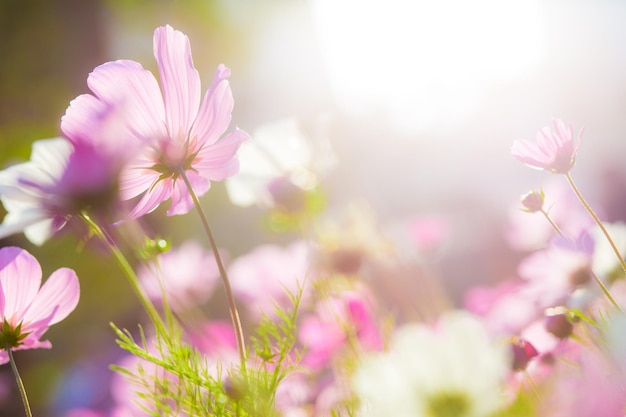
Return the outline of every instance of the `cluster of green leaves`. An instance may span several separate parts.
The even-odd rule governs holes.
[[[293,305],[288,311],[276,307],[274,320],[264,316],[251,339],[251,355],[245,368],[238,366],[224,368],[222,364],[208,361],[204,354],[185,341],[178,326],[170,326],[166,333],[157,333],[153,340],[148,340],[141,326],[138,340],[127,330],[122,330],[111,324],[117,336],[118,345],[138,359],[136,367],[112,366],[114,370],[121,373],[135,389],[136,403],[150,416],[219,416],[230,417],[265,416],[270,417],[280,415],[275,408],[276,392],[281,381],[297,366],[302,354],[296,347],[296,321],[301,299],[301,291],[294,295],[290,294]]]

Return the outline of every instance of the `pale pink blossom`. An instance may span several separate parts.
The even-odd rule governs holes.
[[[236,153],[241,143],[248,139],[247,133],[236,129],[220,139],[230,124],[233,99],[227,78],[231,71],[222,64],[218,67],[212,84],[201,102],[200,77],[193,64],[189,40],[187,36],[167,25],[156,29],[153,38],[154,52],[160,75],[160,86],[153,74],[134,61],[120,60],[106,63],[98,67],[89,75],[88,84],[97,99],[102,102],[123,107],[125,111],[123,122],[129,143],[144,145],[141,153],[130,161],[121,175],[120,193],[123,200],[139,199],[129,215],[133,219],[155,210],[163,202],[171,198],[171,205],[167,215],[186,214],[193,206],[193,201],[181,177],[182,171],[187,176],[195,193],[200,196],[207,192],[212,181],[219,181],[236,174],[239,167]],[[93,99],[82,99],[67,110],[79,113],[75,120],[82,114],[89,120],[89,113],[84,107],[92,105]]]
[[[490,334],[505,337],[516,335],[538,316],[539,312],[534,301],[528,294],[524,292],[525,284],[518,281],[506,280],[493,287],[479,286],[473,287],[466,293],[464,303],[467,310],[481,317],[482,321]]]
[[[579,133],[578,138],[574,138],[573,129],[571,125],[565,127],[565,123],[559,119],[554,119],[553,122],[556,132],[551,131],[548,125],[537,132],[536,142],[531,142],[523,140],[516,140],[513,145],[511,151],[512,155],[520,161],[534,168],[546,170],[551,172],[567,174],[574,165],[576,155],[580,142],[582,131]]]
[[[164,293],[172,308],[179,311],[186,308],[190,308],[206,302],[212,294],[219,279],[219,272],[214,255],[208,252],[195,241],[189,241],[184,243],[179,247],[159,255],[156,261],[149,264],[140,269],[138,273],[141,282],[148,296],[154,300],[161,300]]]
[[[306,296],[306,285],[311,259],[310,251],[306,243],[302,241],[298,241],[284,248],[276,245],[262,245],[257,247],[249,253],[234,260],[228,270],[233,292],[237,298],[241,300],[251,314],[257,318],[264,314],[273,318],[276,306],[289,309],[291,305],[289,294],[297,294],[300,288],[305,290],[304,296]]]
[[[76,307],[79,297],[79,285],[77,276],[73,270],[66,268],[61,268],[52,273],[41,287],[42,273],[41,268],[37,260],[29,252],[17,247],[5,247],[0,250],[0,312],[3,323],[0,329],[0,349],[6,349],[7,345],[13,350],[18,350],[40,348],[51,348],[51,342],[39,340],[50,326],[64,319]],[[5,363],[9,360],[6,350],[1,350],[0,355],[0,363]]]
[[[13,165],[0,172],[0,199],[8,213],[0,227],[0,238],[22,232],[33,244],[41,245],[84,211],[104,225],[112,223],[118,204],[118,179],[121,168],[138,148],[126,142],[125,127],[118,122],[122,109],[87,100],[81,96],[73,101],[61,123],[66,137],[40,140],[33,143],[30,161]],[[89,124],[80,118],[89,115]]]
[[[590,255],[582,251],[556,246],[552,246],[546,249],[534,253],[523,260],[518,267],[518,275],[527,282],[523,292],[533,299],[538,309],[542,310],[548,308],[567,304],[574,291],[591,283],[591,260]]]

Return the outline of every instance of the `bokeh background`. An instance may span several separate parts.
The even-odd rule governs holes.
[[[158,25],[169,24],[189,35],[196,66],[206,89],[219,62],[232,69],[231,84],[235,98],[234,123],[252,133],[262,125],[288,117],[296,117],[311,137],[330,141],[338,165],[321,179],[332,212],[356,201],[366,202],[389,230],[414,215],[444,214],[453,224],[453,238],[442,266],[442,279],[457,301],[465,289],[478,282],[493,282],[513,272],[515,256],[509,250],[503,237],[509,211],[529,188],[539,188],[551,174],[530,170],[512,159],[509,152],[513,139],[534,139],[536,131],[557,116],[585,131],[573,175],[590,200],[604,207],[606,220],[625,220],[626,82],[626,2],[615,0],[437,0],[0,0],[0,166],[28,159],[32,141],[59,135],[59,121],[72,97],[88,92],[85,78],[94,67],[111,59],[134,59],[153,71],[152,32]],[[140,314],[127,284],[111,260],[91,250],[83,250],[72,236],[64,236],[39,248],[17,235],[0,243],[25,247],[40,259],[46,276],[61,265],[76,268],[81,279],[82,299],[75,313],[47,333],[55,348],[51,351],[19,352],[16,356],[35,409],[48,416],[61,416],[68,405],[86,405],[104,395],[107,366],[119,357],[108,322],[133,328]],[[221,245],[235,257],[263,241],[287,242],[289,237],[267,234],[259,222],[257,209],[232,207],[220,183],[203,199]],[[175,240],[195,234],[194,217],[164,219],[161,209],[149,217],[162,234]],[[22,413],[7,365],[0,369],[0,416],[13,416]]]

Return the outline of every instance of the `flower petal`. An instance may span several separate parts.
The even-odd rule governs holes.
[[[129,130],[133,132],[136,137],[143,142],[163,137],[166,133],[164,126],[165,116],[162,96],[157,82],[152,73],[144,69],[139,63],[128,60],[118,60],[103,64],[98,67],[89,75],[88,84],[90,88],[98,98],[108,103],[121,106],[126,114],[125,121]],[[77,102],[68,108],[68,113],[77,112],[87,113],[90,109],[78,108],[89,103],[83,102]]]
[[[2,312],[3,317],[12,322],[11,324],[16,325],[21,321],[26,310],[36,296],[41,283],[42,273],[41,268],[37,260],[29,253],[25,250],[17,247],[5,247],[0,250],[0,286],[4,296],[4,308]]]
[[[193,208],[194,204],[190,194],[187,189],[183,179],[179,179],[173,183],[171,199],[172,200],[170,209],[166,212],[168,216],[186,214]],[[195,194],[199,197],[205,194],[210,189],[210,183],[207,179],[200,176],[193,171],[187,169],[186,174]]]
[[[202,175],[211,180],[218,181],[236,174],[239,169],[239,163],[236,154],[242,143],[249,139],[249,135],[244,130],[235,129],[235,130],[214,144],[201,149],[193,163],[193,167]]]
[[[165,179],[159,181],[144,193],[140,200],[129,214],[129,218],[133,219],[138,218],[156,209],[161,203],[169,198],[172,192],[172,179]]]
[[[209,145],[215,143],[228,127],[231,121],[231,113],[234,106],[234,102],[229,83],[226,78],[230,75],[230,70],[223,65],[220,65],[217,70],[212,84],[205,96],[203,102],[199,111],[190,136],[197,139],[196,149],[201,148],[205,143]]]
[[[71,269],[67,268],[60,268],[51,274],[39,291],[32,303],[25,314],[25,322],[33,322],[44,319],[54,314],[48,325],[57,323],[65,318],[70,313],[74,310],[78,302],[80,293],[79,282],[75,272]]]
[[[165,107],[166,122],[171,138],[178,138],[185,140],[198,112],[200,101],[200,78],[193,64],[189,40],[187,36],[168,25],[156,29],[153,38],[154,55],[158,64]]]

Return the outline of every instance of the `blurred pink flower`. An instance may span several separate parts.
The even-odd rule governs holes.
[[[193,202],[180,175],[180,170],[184,171],[197,195],[202,196],[210,187],[210,181],[219,181],[236,174],[239,168],[236,153],[241,143],[249,138],[248,134],[237,129],[220,139],[230,123],[233,99],[227,78],[231,71],[223,65],[219,65],[212,84],[201,103],[201,90],[199,73],[194,69],[188,37],[168,25],[156,29],[153,36],[154,53],[159,69],[161,88],[154,76],[135,61],[123,60],[108,62],[98,67],[89,75],[88,84],[97,99],[105,103],[123,107],[125,111],[123,122],[125,131],[130,133],[130,140],[143,145],[142,152],[127,165],[121,176],[120,190],[122,199],[126,200],[141,197],[130,214],[130,218],[137,218],[156,209],[161,203],[171,198],[172,203],[167,215],[186,214],[193,206]],[[73,112],[89,117],[88,106],[92,105],[94,99],[83,99],[73,104]]]
[[[179,311],[186,308],[191,308],[207,301],[213,293],[216,284],[219,278],[219,273],[214,255],[204,250],[202,246],[193,241],[187,241],[177,248],[158,256],[158,261],[145,266],[138,271],[139,278],[148,296],[154,300],[161,300],[164,291],[168,302],[172,308]]]
[[[273,318],[276,305],[286,309],[292,306],[287,290],[295,295],[300,287],[304,290],[303,298],[306,298],[306,289],[305,285],[308,275],[311,258],[310,251],[305,241],[298,241],[285,248],[273,245],[262,245],[257,247],[249,253],[233,261],[228,270],[233,292],[237,298],[241,299],[251,313],[257,318],[264,314]]]
[[[86,210],[104,225],[112,223],[118,203],[118,177],[122,167],[137,149],[125,140],[124,127],[118,123],[122,109],[97,103],[82,107],[76,103],[89,102],[81,98],[93,96],[81,96],[73,101],[62,120],[62,128],[67,137],[40,140],[33,143],[30,161],[11,166],[0,172],[0,198],[8,213],[0,227],[0,238],[13,234],[23,232],[32,243],[40,245],[65,226],[77,215]],[[80,109],[90,117],[90,124],[86,126],[77,113]]]
[[[556,371],[555,378],[552,382],[553,389],[549,396],[550,400],[544,402],[539,414],[551,417],[593,417],[597,416],[610,417],[623,417],[626,404],[626,379],[622,369],[606,357],[600,354],[600,349],[580,349],[576,358],[569,358],[567,363],[556,363],[559,367]]]
[[[357,342],[364,351],[380,350],[383,346],[382,336],[372,314],[371,295],[350,291],[318,303],[315,313],[307,316],[303,319],[297,336],[306,348],[306,353],[302,361],[305,365],[315,369],[329,365],[334,355],[350,340]]]
[[[523,140],[515,140],[511,150],[512,155],[520,161],[532,167],[558,173],[566,174],[574,166],[576,154],[579,147],[582,129],[576,141],[574,138],[572,125],[566,127],[563,121],[559,119],[553,119],[554,127],[557,133],[553,133],[548,126],[539,130],[536,139],[536,143]]]
[[[535,252],[520,262],[518,269],[519,276],[527,282],[523,291],[528,296],[533,299],[538,309],[542,310],[548,308],[567,304],[574,291],[591,283],[591,259],[588,253],[578,250],[574,250],[553,245],[541,251]]]
[[[0,349],[4,349],[8,346],[13,350],[17,350],[52,347],[49,341],[41,341],[40,339],[50,326],[64,319],[76,307],[79,297],[79,285],[77,276],[73,270],[66,268],[61,268],[52,273],[46,282],[41,287],[42,271],[38,262],[29,252],[17,247],[5,247],[0,250],[0,312],[3,322],[0,332]],[[5,349],[0,354],[0,363],[8,363],[8,355]]]
[[[510,280],[506,280],[493,287],[476,286],[466,292],[464,303],[467,310],[481,317],[486,328],[491,335],[505,337],[516,335],[538,316],[539,312],[533,300],[524,291],[525,285],[521,282]]]
[[[223,379],[227,377],[227,372],[231,367],[239,364],[239,355],[237,349],[237,344],[234,330],[230,322],[217,320],[201,324],[187,333],[187,337],[192,345],[205,355],[208,365],[207,370],[210,375],[215,378],[221,377]]]
[[[408,232],[411,239],[421,251],[428,252],[432,252],[440,248],[450,236],[451,232],[451,225],[449,219],[439,215],[433,215],[429,216],[423,216],[417,217],[411,220],[408,226]]]

